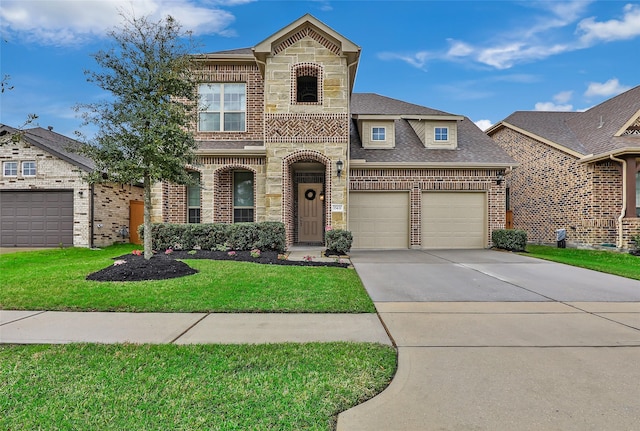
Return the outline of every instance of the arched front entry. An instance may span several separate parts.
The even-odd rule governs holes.
[[[283,216],[287,237],[287,245],[297,244],[314,245],[320,245],[324,243],[324,233],[327,222],[330,218],[331,198],[331,160],[320,152],[309,150],[300,150],[289,155],[283,159]]]

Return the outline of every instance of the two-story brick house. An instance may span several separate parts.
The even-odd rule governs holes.
[[[546,243],[554,242],[556,229],[567,229],[567,242],[579,245],[609,245],[624,249],[630,249],[632,236],[640,234],[640,85],[583,112],[541,112],[521,111],[513,113],[486,132],[521,165],[507,175],[514,227],[526,230],[530,241]]]
[[[189,168],[199,180],[201,187],[187,187],[163,183],[155,185],[152,196],[155,222],[208,222],[281,221],[285,224],[288,244],[321,244],[327,227],[349,229],[354,233],[354,248],[465,247],[487,247],[492,229],[505,227],[505,190],[501,178],[514,161],[467,118],[373,94],[358,94],[353,91],[361,48],[310,15],[306,15],[251,48],[212,53],[196,57],[196,74],[199,79],[200,113],[194,132],[199,143],[198,162]]]

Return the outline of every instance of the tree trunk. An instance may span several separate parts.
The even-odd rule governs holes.
[[[148,174],[145,174],[144,177],[144,258],[148,260],[153,256],[152,243],[151,220],[151,211],[152,207],[151,198],[151,186],[152,186],[150,178]]]

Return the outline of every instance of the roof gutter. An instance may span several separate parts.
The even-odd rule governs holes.
[[[622,221],[626,213],[627,207],[627,183],[626,178],[627,164],[626,160],[617,158],[610,154],[610,159],[617,162],[621,163],[623,168],[622,177],[622,206],[620,215],[618,218],[618,236],[617,247],[622,249],[623,245],[623,236]]]
[[[229,155],[242,156],[252,155],[259,156],[266,156],[266,147],[262,146],[258,147],[256,146],[245,146],[244,149],[200,149],[195,151],[196,156],[225,156]]]
[[[520,165],[512,162],[508,163],[500,163],[488,162],[484,163],[480,162],[408,162],[404,163],[400,162],[367,162],[366,160],[358,159],[354,159],[349,162],[349,168],[384,169],[391,169],[395,168],[406,169],[443,168],[455,168],[472,169],[476,168],[487,169],[505,169],[513,167]]]
[[[640,147],[626,147],[594,155],[594,154],[587,155],[580,159],[580,163],[589,163],[611,159],[612,156],[620,156],[628,154],[640,154]]]

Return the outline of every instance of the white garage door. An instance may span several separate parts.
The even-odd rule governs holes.
[[[487,225],[486,220],[487,205],[485,193],[463,192],[427,192],[422,194],[422,215],[421,219],[422,231],[422,248],[484,248],[486,244],[485,234]]]
[[[349,204],[349,228],[354,236],[353,248],[366,249],[391,249],[408,248],[409,244],[409,192],[351,192]]]
[[[73,246],[73,191],[1,191],[0,196],[0,245],[4,247],[56,247],[60,245]]]

